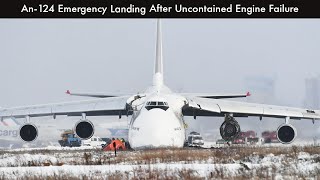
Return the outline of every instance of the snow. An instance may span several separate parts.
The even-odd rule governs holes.
[[[178,179],[183,171],[191,174],[195,177],[208,178],[213,177],[218,178],[251,177],[283,179],[300,178],[315,179],[319,178],[320,166],[320,152],[312,154],[306,152],[276,154],[268,153],[263,155],[255,152],[241,159],[230,161],[219,161],[219,157],[211,157],[205,160],[176,161],[174,162],[162,163],[158,160],[144,161],[133,161],[129,159],[133,154],[140,155],[145,151],[119,152],[119,159],[124,153],[128,159],[119,162],[115,161],[118,157],[114,157],[113,152],[106,152],[88,149],[90,147],[69,148],[51,147],[43,148],[20,149],[3,151],[4,153],[0,155],[0,177],[5,177],[5,179],[23,179],[28,176],[45,177],[49,176],[70,177],[87,177],[90,179],[108,179],[109,175],[122,174],[123,178],[144,177],[148,177],[149,172],[158,172],[160,180],[166,176],[173,176]],[[92,158],[99,158],[100,155],[107,156],[111,163],[102,165],[85,165],[84,154],[88,152],[92,153]],[[199,149],[196,151],[207,151],[211,152],[211,150]],[[165,151],[171,151],[170,149]]]
[[[241,170],[242,166],[239,164],[183,164],[175,163],[169,164],[157,163],[159,164],[141,165],[82,165],[74,166],[70,165],[56,166],[30,167],[0,167],[0,175],[7,178],[11,179],[18,178],[22,178],[29,175],[46,176],[64,175],[80,177],[84,176],[93,177],[103,174],[108,175],[108,174],[117,173],[129,174],[132,178],[135,172],[144,172],[156,170],[161,172],[165,171],[173,174],[180,171],[185,170],[191,170],[196,173],[200,177],[209,177],[211,173],[223,173],[223,177],[231,177],[235,176],[240,175],[243,170]],[[294,172],[298,174],[300,173],[308,177],[314,175],[315,169],[319,168],[319,164],[311,164],[307,165],[303,164],[298,164],[296,167],[290,166]],[[256,164],[249,164],[250,168],[254,170],[253,172],[257,172],[262,165]],[[271,168],[266,166],[269,171],[271,171]],[[280,177],[280,173],[276,175]]]
[[[20,148],[8,150],[8,152],[13,152],[17,151],[15,152],[24,151],[32,151],[49,150],[63,150],[74,151],[81,150],[96,149],[100,149],[95,147],[89,146],[72,147],[61,147],[60,145],[58,146],[50,146],[38,148]]]
[[[230,177],[236,175],[238,170],[241,166],[237,164],[215,164],[217,165],[209,164],[168,164],[158,163],[160,164],[142,165],[85,165],[73,166],[69,165],[57,166],[31,167],[4,167],[0,168],[1,175],[11,179],[31,175],[29,174],[42,176],[44,175],[49,176],[53,176],[56,174],[66,174],[80,177],[83,176],[93,176],[97,173],[103,174],[107,174],[119,172],[125,173],[126,172],[133,175],[134,172],[138,170],[155,170],[173,172],[190,169],[196,172],[199,176],[204,177],[208,176],[209,173],[215,171],[215,168],[224,169],[228,172],[223,176]]]
[[[46,155],[30,154],[24,154],[12,156],[7,156],[9,155],[7,154],[2,155],[5,157],[0,161],[0,167],[4,167],[19,166],[26,166],[31,165],[31,163],[37,164],[48,163],[55,164],[59,161],[55,157]]]

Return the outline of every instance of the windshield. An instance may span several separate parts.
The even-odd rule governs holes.
[[[194,137],[194,140],[202,140],[202,137]]]
[[[150,101],[148,102],[147,102],[145,107],[148,111],[149,110],[156,108],[162,109],[166,111],[169,107],[167,102],[161,101]]]

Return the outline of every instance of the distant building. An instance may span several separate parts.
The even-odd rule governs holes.
[[[316,77],[308,78],[305,79],[305,93],[306,91],[305,100],[305,107],[313,109],[319,109],[320,107],[320,76]]]

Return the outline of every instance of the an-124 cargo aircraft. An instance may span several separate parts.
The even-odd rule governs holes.
[[[157,32],[156,55],[153,78],[153,84],[143,93],[136,94],[125,96],[120,96],[109,94],[86,94],[66,92],[71,95],[93,97],[97,99],[90,100],[41,105],[11,108],[1,108],[0,113],[0,119],[9,117],[22,118],[26,118],[26,123],[21,126],[19,133],[21,139],[27,142],[34,141],[38,135],[37,127],[31,123],[32,117],[51,116],[55,119],[58,115],[76,116],[82,117],[75,125],[74,129],[79,138],[88,139],[94,134],[94,124],[87,118],[91,116],[117,116],[130,115],[131,119],[129,125],[128,140],[132,148],[137,149],[141,148],[164,147],[183,147],[185,139],[186,127],[183,117],[188,116],[218,116],[225,119],[220,128],[220,134],[224,140],[230,141],[237,137],[240,131],[240,126],[235,118],[242,117],[256,116],[260,120],[264,117],[269,117],[278,118],[285,122],[277,128],[277,136],[280,142],[285,143],[292,143],[297,134],[296,129],[290,124],[289,120],[294,119],[298,120],[303,119],[308,119],[314,121],[320,119],[320,110],[303,109],[297,108],[251,103],[232,101],[226,99],[244,97],[250,95],[249,93],[241,94],[203,94],[199,93],[191,94],[175,93],[170,90],[164,83],[161,28],[160,20],[157,21]]]

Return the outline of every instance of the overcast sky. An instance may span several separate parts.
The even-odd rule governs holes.
[[[64,101],[77,100],[82,99],[77,97],[69,97],[64,94],[65,90],[69,89],[74,91],[87,92],[134,93],[145,90],[152,82],[153,65],[155,57],[156,19],[103,19],[99,20],[91,19],[83,19],[79,20],[71,19],[64,20],[56,19],[29,19],[25,20],[17,19],[1,19],[0,24],[0,76],[1,80],[0,99],[0,106],[6,107]],[[275,78],[275,94],[278,104],[283,105],[302,106],[305,95],[304,78],[318,76],[320,72],[320,19],[283,19],[279,20],[269,19],[240,20],[224,19],[166,19],[162,21],[165,82],[172,90],[188,92],[247,92],[244,81],[247,76],[266,76]]]

